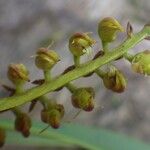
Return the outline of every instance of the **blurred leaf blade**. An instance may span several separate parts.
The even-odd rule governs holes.
[[[120,134],[113,133],[113,132],[102,129],[94,128],[70,123],[66,124],[63,124],[61,128],[56,130],[50,128],[41,134],[38,133],[46,126],[43,123],[34,121],[33,126],[31,132],[33,136],[31,137],[33,141],[36,140],[42,140],[38,143],[41,143],[41,146],[45,145],[46,146],[49,146],[51,142],[52,144],[50,145],[54,145],[60,142],[60,146],[70,146],[77,145],[93,150],[150,150],[150,145],[141,142],[122,135]],[[12,121],[5,120],[1,120],[0,125],[1,126],[6,128],[7,129],[12,130]],[[8,144],[12,144],[13,140],[9,137]],[[16,140],[16,144],[20,144],[19,141]],[[22,139],[24,144],[24,139]],[[48,144],[46,145],[46,141]],[[32,143],[30,144],[28,145],[32,145]],[[27,141],[26,144],[28,144]]]
[[[68,143],[63,142],[58,140],[45,138],[38,136],[40,137],[36,136],[30,136],[29,138],[25,138],[23,137],[18,133],[14,131],[11,131],[7,132],[7,144],[13,145],[17,144],[18,145],[29,146],[40,147],[38,146],[43,147],[53,146],[66,147],[71,147],[74,145],[71,145]]]

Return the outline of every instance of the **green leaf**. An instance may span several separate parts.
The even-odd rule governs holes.
[[[44,132],[40,134],[39,133],[45,126],[46,125],[40,122],[34,121],[33,124],[31,131],[31,137],[26,139],[20,138],[19,134],[15,132],[12,133],[13,127],[13,122],[9,120],[1,120],[0,122],[0,126],[8,130],[8,136],[6,142],[6,143],[13,144],[13,142],[16,144],[20,144],[33,145],[31,144],[42,146],[58,145],[61,146],[70,146],[77,145],[88,149],[95,150],[150,150],[150,145],[143,143],[142,142],[128,137],[123,135],[114,133],[114,132],[103,129],[96,128],[80,125],[70,123],[66,124],[63,124],[61,128],[59,129],[54,129],[50,128]],[[17,138],[15,140],[13,136]]]
[[[8,130],[7,135],[6,143],[12,145],[16,145],[29,146],[36,147],[34,146],[40,147],[38,146],[42,147],[46,147],[50,146],[50,147],[54,146],[65,147],[71,147],[74,146],[68,143],[63,142],[59,140],[57,140],[50,138],[44,138],[40,136],[39,137],[37,136],[32,136],[32,135],[28,138],[24,138],[21,134],[15,131],[9,131]]]

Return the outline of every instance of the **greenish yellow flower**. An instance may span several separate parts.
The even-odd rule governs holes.
[[[47,123],[52,127],[56,129],[57,128],[59,128],[61,121],[61,120],[64,115],[64,109],[63,105],[59,104],[55,104],[57,105],[53,105],[51,108],[47,109],[43,109],[41,112],[41,120],[46,123]]]
[[[101,37],[102,42],[109,43],[115,40],[116,38],[116,33],[119,31],[123,32],[124,30],[123,28],[117,20],[113,18],[109,17],[108,17],[106,18],[105,18],[99,22],[98,27],[98,32],[100,39]]]
[[[20,132],[21,132],[24,137],[28,137],[30,135],[31,121],[30,117],[26,114],[24,113],[20,113],[20,114],[16,116],[15,125],[15,129]]]
[[[47,70],[51,69],[60,59],[59,55],[54,51],[53,50],[49,50],[46,48],[40,48],[37,52],[36,54],[35,63],[38,68],[44,70],[44,71]]]
[[[94,92],[93,88],[78,88],[72,95],[72,103],[75,108],[79,108],[84,110],[87,111],[92,111],[94,107]]]
[[[26,67],[22,64],[11,64],[8,66],[8,70],[7,73],[8,77],[15,85],[19,84],[23,84],[27,81],[29,81],[29,76],[28,78],[29,72]]]
[[[103,80],[103,82],[106,88],[107,88],[115,92],[120,93],[124,91],[126,87],[126,80],[124,76],[121,71],[116,69],[117,68],[114,68],[110,70],[104,75]]]
[[[88,53],[88,51],[95,42],[95,40],[90,37],[88,33],[77,33],[73,35],[69,40],[69,49],[74,56],[80,56],[86,53]]]
[[[141,52],[135,55],[132,61],[132,68],[135,72],[146,75],[150,75],[150,50],[146,50],[143,52]]]

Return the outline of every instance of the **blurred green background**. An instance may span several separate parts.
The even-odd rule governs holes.
[[[31,58],[35,53],[38,47],[43,46],[48,46],[53,40],[54,42],[51,48],[57,51],[61,57],[61,62],[57,64],[53,71],[53,75],[59,74],[69,65],[74,62],[68,49],[68,39],[74,32],[92,32],[92,36],[96,39],[97,43],[92,54],[83,59],[91,58],[98,49],[101,49],[101,44],[97,32],[97,25],[99,20],[105,17],[115,17],[125,28],[128,21],[132,24],[135,32],[139,31],[146,23],[150,22],[150,0],[123,0],[125,1],[117,0],[37,0],[0,0],[0,75],[1,81],[6,83],[11,84],[6,77],[7,66],[11,63],[24,63],[28,68],[30,72],[30,79],[32,80],[37,79],[42,77],[42,72],[35,67],[33,58]],[[114,63],[124,72],[128,81],[128,85],[126,91],[121,94],[112,93],[112,92],[105,89],[100,79],[95,75],[89,78],[79,79],[74,83],[78,86],[94,86],[96,93],[96,99],[97,107],[93,112],[89,113],[82,112],[73,122],[109,129],[140,139],[149,143],[150,141],[150,78],[133,73],[128,62],[123,60]],[[66,109],[66,114],[64,121],[72,118],[77,111],[71,106],[70,99],[70,94],[65,88],[61,91],[50,94],[50,97],[54,97],[60,103],[64,104]],[[142,50],[150,48],[150,42],[145,40],[133,49],[132,54]],[[40,116],[39,111],[42,107],[38,104],[35,109],[31,114],[32,118],[39,120]],[[119,34],[118,39],[111,47],[114,47],[125,38],[125,34]],[[0,117],[14,119],[12,113],[0,114]],[[0,87],[0,97],[6,96],[6,92]],[[16,147],[11,147],[6,145],[3,149],[16,149]],[[40,150],[40,148],[35,147],[30,149],[36,149]],[[24,108],[26,111],[28,104]],[[27,85],[29,88],[31,85]]]

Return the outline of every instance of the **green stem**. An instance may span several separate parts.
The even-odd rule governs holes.
[[[102,47],[104,52],[107,53],[108,51],[108,43],[107,43],[103,41],[102,42]]]
[[[16,88],[15,95],[18,94],[23,93],[24,92],[23,88],[23,84],[19,84],[15,86],[17,87]]]
[[[51,75],[49,70],[45,70],[44,73],[45,82],[50,82],[51,78]]]
[[[130,38],[125,41],[120,45],[116,48],[112,50],[113,51],[107,53],[103,56],[96,59],[83,64],[79,67],[75,68],[74,70],[70,71],[67,73],[59,76],[52,80],[48,83],[45,83],[37,87],[34,87],[28,90],[21,94],[10,97],[0,99],[0,111],[6,110],[12,108],[16,106],[22,105],[34,99],[61,87],[72,81],[85,75],[93,71],[94,71],[100,67],[111,62],[127,53],[128,50],[132,48],[136,45],[142,40],[146,37],[150,35],[150,27],[146,26],[143,30],[135,34]]]
[[[19,116],[22,112],[21,111],[18,107],[14,107],[12,110],[12,112],[13,112],[15,116]]]
[[[74,63],[76,67],[79,67],[80,65],[80,56],[73,56],[74,58]]]
[[[103,41],[102,40],[102,45],[104,53],[107,54],[105,53],[109,52],[108,47],[108,43],[107,43]],[[105,74],[102,70],[98,69],[94,71],[96,72],[95,73],[101,78],[103,78]]]
[[[16,90],[14,95],[15,95],[19,94],[23,92],[23,84],[17,84],[16,86]],[[15,116],[19,116],[22,112],[18,106],[17,106],[13,108],[12,111],[13,112]]]
[[[100,69],[96,69],[98,70],[95,70],[95,73],[101,78],[103,78],[105,76],[105,72]]]
[[[50,107],[54,104],[53,103],[48,97],[45,96],[47,95],[42,95],[44,96],[39,97],[39,101],[40,101],[44,108],[49,109],[47,108],[52,108]]]
[[[134,55],[127,53],[125,55],[124,53],[124,58],[128,60],[129,62],[133,62],[132,61],[134,57]]]
[[[78,88],[71,83],[69,83],[65,85],[67,86],[66,87],[71,93],[76,92],[74,91]]]

